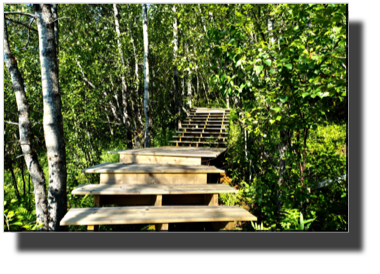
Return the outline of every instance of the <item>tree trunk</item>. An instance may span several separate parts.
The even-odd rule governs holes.
[[[176,109],[177,121],[178,129],[182,128],[181,123],[180,117],[181,115],[181,109],[179,101],[179,80],[178,71],[176,63],[176,60],[178,52],[178,35],[177,18],[176,7],[177,6],[173,5],[174,18],[173,25],[173,75],[173,84],[175,104]]]
[[[48,226],[48,208],[46,194],[46,185],[43,171],[40,165],[36,154],[31,145],[31,126],[29,114],[29,107],[24,89],[24,85],[22,77],[17,65],[17,61],[11,52],[8,40],[7,27],[5,20],[4,22],[4,60],[12,80],[12,87],[15,93],[19,116],[19,128],[20,142],[26,165],[33,181],[37,221],[44,224],[43,230],[47,230]]]
[[[147,14],[147,4],[143,4],[142,6],[143,12],[143,27],[144,49],[144,106],[145,124],[144,145],[145,149],[150,147],[150,136],[151,122],[149,106],[149,57],[148,37]]]
[[[190,110],[192,106],[192,101],[191,84],[191,68],[188,69],[188,73],[189,79],[188,77],[187,85],[188,87],[187,86],[188,103]],[[189,64],[190,67],[190,63],[188,55],[188,46],[189,45],[185,44],[186,50],[186,54],[187,60]]]
[[[66,181],[67,177],[66,162],[66,156],[63,126],[63,121],[61,109],[62,104],[60,94],[59,84],[58,65],[55,41],[53,20],[52,16],[51,5],[47,4],[35,4],[34,6],[38,29],[42,85],[44,110],[43,119],[44,132],[49,170],[49,191],[48,195],[49,205],[49,214],[48,216],[49,230],[65,230],[59,224],[60,220],[63,218],[67,211]]]
[[[113,4],[114,10],[115,25],[117,36],[117,41],[120,59],[121,60],[122,82],[122,104],[123,118],[123,122],[126,132],[126,138],[127,148],[131,149],[133,148],[132,143],[132,137],[130,129],[130,119],[128,113],[128,102],[126,78],[125,73],[126,69],[125,65],[124,58],[121,41],[120,40],[120,30],[119,19],[120,15],[117,8],[117,4]]]
[[[239,116],[239,122],[241,129],[244,133],[244,149],[245,159],[248,165],[249,175],[249,181],[251,181],[252,177],[252,169],[251,160],[248,159],[248,152],[247,139],[248,139],[245,122],[245,114],[242,108],[242,103],[240,98],[236,96],[233,96],[235,105],[237,108],[237,109]]]

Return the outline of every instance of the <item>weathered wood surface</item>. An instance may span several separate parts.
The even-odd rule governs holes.
[[[181,173],[176,174],[160,173],[134,174],[109,174],[102,173],[100,176],[100,184],[207,184],[207,173],[196,174],[190,173],[185,174]],[[208,182],[211,183],[216,183],[214,182]]]
[[[203,123],[204,124],[200,123],[191,123],[187,124],[183,124],[182,127],[183,128],[197,127],[201,127],[203,128],[204,126],[209,127],[215,127],[223,128],[227,128],[231,127],[227,124],[227,125],[208,123],[207,124]]]
[[[103,163],[98,165],[81,170],[85,173],[95,173],[118,174],[196,174],[219,173],[225,173],[225,171],[217,168],[213,166],[206,166],[198,165],[200,166],[192,165],[164,165],[146,164],[124,163]]]
[[[188,131],[187,130],[185,131],[178,131],[175,133],[188,134],[195,134],[199,135],[199,134],[216,135],[228,135],[228,132],[212,132],[208,131],[203,132],[193,131],[192,130]]]
[[[205,141],[207,142],[197,141],[170,141],[168,142],[182,144],[182,143],[185,144],[227,144],[227,142],[220,141],[218,142],[211,142],[211,141],[209,142]]]
[[[71,208],[59,224],[63,226],[72,225],[106,225],[129,224],[162,224],[171,223],[194,222],[220,222],[243,221],[255,221],[258,219],[242,208],[235,206],[160,206],[156,207],[152,206],[137,206],[133,207],[120,207],[98,208]]]
[[[172,165],[201,165],[201,161],[202,157],[182,157],[178,156],[174,157],[170,156],[165,156],[143,155],[136,155],[124,154],[120,154],[120,162],[123,163],[128,163],[149,164]]]
[[[95,184],[80,185],[72,191],[72,195],[134,195],[138,194],[147,195],[158,195],[181,194],[205,194],[228,193],[236,193],[239,191],[227,185],[221,184],[205,184],[203,185],[185,184],[165,185],[161,184],[140,184],[136,185],[126,184],[121,185],[119,184],[101,184],[103,185]]]
[[[171,147],[165,146],[167,147],[154,148],[136,149],[116,151],[108,151],[108,153],[112,153],[130,155],[151,155],[156,156],[189,157],[205,157],[214,158],[218,156],[226,150],[226,148],[201,148],[175,147]],[[183,132],[178,132],[181,133]]]
[[[219,122],[223,121],[223,120],[228,122],[229,120],[230,119],[225,119],[218,117],[199,117],[189,118],[187,117],[184,121],[184,122],[195,121],[210,121],[212,122],[221,121]]]
[[[228,129],[224,128],[197,128],[193,127],[195,128],[182,128],[184,131],[185,129],[187,130],[182,132],[187,132],[188,130],[193,131],[197,131],[204,132],[202,131],[213,132],[220,132],[220,131],[224,132],[228,132]]]
[[[173,136],[173,138],[183,138],[187,139],[185,138],[190,139],[220,139],[224,140],[228,138],[226,137],[204,137],[188,136]]]
[[[182,129],[191,130],[197,130],[214,131],[220,131],[220,130],[224,131],[228,131],[229,129],[225,127],[218,127],[212,126],[208,125],[210,126],[202,126],[204,127],[196,126],[183,126]]]

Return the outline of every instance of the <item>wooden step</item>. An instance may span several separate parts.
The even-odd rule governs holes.
[[[187,132],[182,131],[178,131],[175,133],[188,134],[192,134],[201,135],[199,134],[206,135],[227,135],[230,133],[226,132],[212,132],[208,131],[206,132],[190,131],[185,131]]]
[[[229,128],[229,125],[227,124],[207,124],[209,123],[205,124],[189,124],[185,123],[187,124],[182,124],[182,128],[185,127],[187,128],[192,127],[203,127],[201,128],[207,127],[205,128],[210,127],[225,128]]]
[[[209,117],[207,116],[214,117],[226,117],[230,118],[230,114],[220,113],[200,113],[192,112],[190,115],[190,117]]]
[[[193,139],[220,139],[224,140],[228,138],[226,137],[203,137],[187,136],[171,136],[174,138],[178,138]]]
[[[189,126],[184,126],[180,129],[185,130],[186,128],[186,132],[188,130],[193,130],[197,131],[197,130],[214,131],[228,131],[229,129],[225,127],[219,127],[207,126],[203,127]]]
[[[197,120],[204,121],[211,121],[215,122],[216,121],[220,121],[224,120],[225,121],[229,121],[229,119],[227,118],[224,119],[219,117],[197,117],[191,118],[188,117],[184,120],[187,121]]]
[[[223,148],[187,148],[165,147],[160,147],[158,148],[131,149],[116,151],[108,151],[108,153],[113,153],[122,155],[141,156],[162,156],[183,157],[191,157],[198,158],[196,157],[211,158],[216,158],[226,150]]]
[[[195,185],[189,184],[167,185],[146,184],[134,185],[102,184],[104,185],[94,184],[88,184],[84,185],[80,185],[72,191],[72,195],[134,195],[138,194],[145,195],[159,195],[182,194],[205,194],[228,193],[237,193],[237,190],[227,185],[221,184],[215,184]]]
[[[203,131],[208,132],[214,132],[219,133],[228,132],[228,129],[222,128],[215,129],[209,128],[206,129],[202,128],[192,128],[188,129],[186,128],[182,128],[183,131],[181,132],[186,132],[190,131],[194,132],[198,132],[202,133]]]
[[[195,144],[193,145],[200,144],[219,144],[217,145],[222,144],[227,144],[227,142],[220,142],[222,141],[216,142],[210,142],[194,141],[168,141],[172,143],[185,144]]]
[[[147,164],[123,163],[104,163],[89,168],[83,169],[82,172],[87,173],[100,173],[100,184],[187,184],[200,184],[215,183],[215,181],[208,181],[208,177],[207,174],[217,173],[218,174],[226,172],[213,166],[197,165],[169,165]],[[212,179],[217,181],[217,178]]]
[[[200,166],[170,165],[157,165],[126,163],[104,163],[81,170],[84,173],[95,173],[118,174],[192,174],[215,173],[225,173],[225,171],[217,168],[213,166]]]
[[[162,224],[177,223],[200,222],[222,222],[245,221],[257,221],[257,218],[244,209],[237,206],[135,206],[131,207],[77,208],[71,208],[61,221],[60,226],[77,225],[85,225],[89,226],[100,225],[116,225],[139,224]]]
[[[218,127],[222,127],[229,128],[229,123],[223,123],[225,124],[218,123],[214,123],[210,122],[204,123],[190,122],[188,123],[182,123],[182,127],[189,126],[195,126],[202,127],[207,126]]]

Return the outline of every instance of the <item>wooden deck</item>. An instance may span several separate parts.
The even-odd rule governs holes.
[[[59,225],[111,225],[134,224],[165,224],[172,223],[195,222],[220,222],[243,221],[255,221],[258,219],[242,208],[235,206],[161,206],[157,207],[151,206],[138,206],[134,207],[120,207],[98,208],[72,208],[61,221]]]

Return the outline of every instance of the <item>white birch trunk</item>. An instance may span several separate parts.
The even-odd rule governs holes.
[[[147,4],[143,4],[142,6],[143,12],[143,27],[144,49],[144,106],[145,124],[144,145],[145,149],[150,147],[150,130],[151,126],[149,104],[149,58],[148,60],[149,54],[148,32],[147,19]]]
[[[49,168],[49,191],[48,195],[49,207],[48,216],[49,230],[65,230],[59,224],[60,220],[63,218],[67,211],[66,180],[67,176],[65,143],[63,134],[63,122],[61,108],[61,101],[58,77],[58,65],[55,41],[53,20],[52,16],[51,5],[47,4],[35,4],[34,6],[37,19],[38,32],[39,36],[39,47],[40,57],[44,112],[43,117],[44,134]]]
[[[25,162],[29,172],[34,188],[35,203],[37,222],[45,224],[41,230],[48,230],[48,207],[46,193],[46,185],[43,171],[38,161],[37,155],[33,150],[31,143],[31,127],[29,113],[29,107],[24,87],[23,79],[18,68],[17,62],[10,49],[8,37],[6,21],[4,21],[4,60],[12,81],[12,88],[15,94],[19,117],[18,123],[19,127],[20,143],[22,151],[24,155]]]
[[[126,140],[127,146],[130,150],[132,148],[132,144],[130,128],[130,118],[128,114],[128,102],[127,89],[126,78],[125,74],[126,68],[124,60],[124,56],[120,39],[121,36],[120,31],[119,19],[120,15],[117,8],[117,4],[113,4],[114,12],[115,25],[117,36],[117,41],[120,60],[121,61],[122,87],[121,91],[122,97],[122,104],[123,122],[126,133]]]
[[[173,19],[174,17],[173,24],[173,85],[175,101],[177,119],[178,129],[182,128],[181,123],[180,117],[181,115],[181,111],[179,99],[179,79],[177,65],[176,67],[175,61],[177,57],[178,51],[178,35],[177,18],[176,7],[177,6],[173,5]]]

